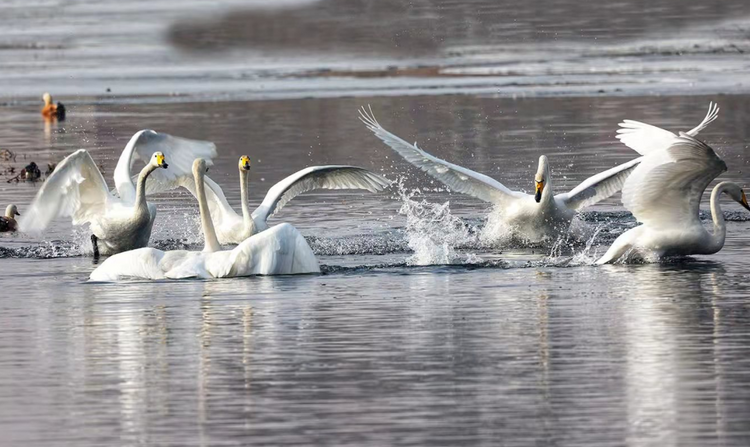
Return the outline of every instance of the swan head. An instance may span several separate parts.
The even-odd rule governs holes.
[[[164,153],[156,151],[152,156],[151,161],[151,165],[157,168],[161,168],[166,169],[168,168],[168,164],[166,162],[165,158]]]
[[[204,175],[207,170],[207,165],[205,160],[201,158],[196,158],[193,163],[193,167],[192,167],[194,178],[200,178]]]
[[[748,203],[747,198],[744,192],[740,186],[734,183],[728,182],[724,184],[724,192],[750,212],[750,206]]]
[[[249,171],[251,166],[251,163],[249,157],[245,155],[244,155],[240,157],[238,165],[241,172],[242,171]]]
[[[17,209],[16,205],[11,204],[6,207],[6,211],[5,216],[9,218],[13,218],[16,216],[20,216],[20,214]]]
[[[45,92],[42,96],[45,106],[49,105],[52,103],[52,99],[51,95],[47,92]]]
[[[549,170],[547,157],[543,154],[539,159],[538,169],[535,178],[535,193],[534,197],[536,202],[539,203],[541,200],[544,189],[548,181],[549,175]]]

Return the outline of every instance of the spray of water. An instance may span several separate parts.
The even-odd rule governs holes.
[[[418,189],[407,191],[403,186],[402,180],[398,186],[398,191],[402,204],[399,213],[406,216],[406,226],[405,235],[408,247],[414,252],[407,260],[407,264],[414,265],[457,264],[482,262],[480,258],[473,254],[462,254],[456,249],[461,246],[476,245],[477,239],[476,230],[470,227],[461,219],[451,214],[448,202],[440,204],[414,199],[422,192]]]

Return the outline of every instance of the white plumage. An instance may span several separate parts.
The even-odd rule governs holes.
[[[739,186],[730,182],[722,182],[714,187],[710,200],[713,227],[711,232],[706,230],[699,218],[699,208],[704,190],[718,175],[727,170],[726,165],[709,146],[685,132],[677,136],[665,130],[639,123],[642,134],[631,133],[627,143],[637,145],[646,155],[625,183],[622,196],[623,205],[643,224],[620,235],[597,264],[611,263],[620,260],[639,259],[655,262],[664,257],[715,253],[723,247],[727,228],[719,204],[719,197],[724,193],[750,211],[744,192]],[[706,120],[690,132],[694,135],[714,119],[718,108],[712,105]],[[647,135],[661,135],[654,140],[665,146],[660,147],[648,142]]]
[[[319,269],[316,257],[302,235],[292,225],[284,223],[250,237],[231,250],[220,250],[210,213],[204,185],[205,161],[197,159],[194,164],[193,172],[195,187],[195,193],[199,202],[201,220],[205,241],[204,251],[199,252],[182,250],[164,251],[152,248],[141,248],[114,255],[107,259],[90,274],[90,281],[115,281],[128,278],[143,279],[221,278],[242,276],[317,273]]]
[[[228,202],[220,186],[210,178],[204,177],[207,188],[207,200],[219,243],[223,244],[240,243],[254,234],[268,229],[267,219],[282,209],[289,201],[302,193],[318,189],[363,189],[372,192],[381,191],[391,183],[382,177],[363,168],[342,165],[314,166],[303,169],[289,176],[272,186],[268,191],[263,201],[254,211],[250,212],[248,200],[248,181],[250,162],[246,155],[239,158],[239,169],[242,213],[238,214]],[[193,179],[184,178],[182,185],[196,195]]]
[[[499,182],[487,176],[437,158],[384,129],[377,121],[371,111],[361,108],[360,119],[375,135],[409,162],[445,184],[452,190],[469,195],[493,204],[499,212],[503,228],[510,229],[514,236],[533,242],[544,240],[567,231],[571,221],[577,211],[607,198],[620,190],[625,180],[640,161],[640,157],[591,177],[567,193],[554,195],[547,157],[541,155],[535,179],[536,194],[532,195],[510,190]]]
[[[110,192],[100,171],[88,152],[82,149],[65,158],[56,168],[39,191],[20,223],[21,230],[27,232],[43,232],[57,217],[71,217],[74,225],[90,224],[92,233],[98,241],[94,243],[101,253],[107,255],[147,245],[156,213],[156,207],[146,202],[146,193],[159,192],[179,186],[178,178],[190,173],[192,160],[198,156],[210,158],[217,156],[214,143],[181,138],[148,130],[141,130],[132,137],[121,155],[114,173],[116,191]],[[136,178],[131,175],[131,166],[136,159],[142,160],[147,164]]]

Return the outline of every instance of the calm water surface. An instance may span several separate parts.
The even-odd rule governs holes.
[[[7,182],[6,168],[55,162],[78,148],[90,150],[109,183],[118,155],[134,131],[145,128],[217,142],[220,157],[208,173],[222,185],[231,203],[239,205],[237,157],[251,156],[251,205],[258,205],[269,186],[298,169],[315,164],[356,164],[379,172],[398,183],[385,193],[315,192],[294,199],[271,223],[292,222],[308,238],[323,267],[323,275],[248,278],[213,281],[86,283],[93,268],[87,233],[60,219],[43,235],[0,235],[0,445],[348,445],[355,446],[416,445],[745,446],[750,444],[750,219],[738,205],[722,202],[729,221],[727,244],[720,253],[657,265],[590,266],[617,236],[636,224],[615,197],[588,210],[574,223],[581,237],[531,249],[488,244],[480,239],[488,205],[450,192],[397,157],[357,121],[357,108],[369,104],[384,127],[438,156],[492,176],[512,188],[530,191],[539,155],[550,156],[555,188],[569,189],[591,175],[635,157],[614,139],[617,123],[626,117],[685,131],[700,122],[711,99],[721,106],[720,118],[701,134],[730,167],[721,178],[748,186],[750,12],[747,2],[666,1],[658,4],[611,2],[596,8],[575,1],[509,3],[490,1],[285,1],[283,8],[257,10],[259,2],[172,1],[7,1],[0,3],[0,148],[14,152],[16,160],[0,162],[0,207],[13,201],[23,214],[40,185]],[[195,199],[180,192],[151,197],[159,211],[151,244],[163,248],[201,247]],[[44,123],[39,116],[38,95],[48,88],[70,107],[66,122]]]

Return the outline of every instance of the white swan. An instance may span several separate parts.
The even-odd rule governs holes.
[[[147,247],[120,253],[110,257],[90,274],[90,281],[115,281],[127,278],[146,279],[217,278],[262,275],[318,273],[319,269],[316,257],[302,235],[290,224],[281,224],[248,238],[232,250],[221,250],[215,232],[206,198],[204,179],[206,168],[206,162],[200,158],[194,161],[193,173],[196,193],[199,204],[202,228],[204,233],[205,245],[203,252],[180,250],[167,252]]]
[[[376,120],[371,110],[360,109],[360,120],[381,140],[409,162],[445,184],[452,190],[472,196],[492,204],[500,211],[499,219],[505,229],[509,229],[512,236],[532,242],[538,242],[566,232],[576,212],[611,196],[620,190],[625,180],[640,162],[640,157],[588,178],[569,192],[554,195],[552,185],[552,179],[547,157],[543,155],[539,158],[538,169],[534,179],[535,185],[535,194],[531,195],[511,190],[492,178],[457,165],[452,164],[431,155],[384,129]]]
[[[600,264],[611,263],[620,260],[641,259],[649,261],[657,261],[664,257],[698,254],[714,254],[724,246],[726,231],[724,217],[719,205],[719,197],[724,193],[750,211],[744,191],[736,183],[722,182],[714,187],[710,199],[710,205],[713,222],[713,232],[706,231],[699,218],[699,207],[704,190],[718,175],[727,170],[726,165],[709,146],[685,133],[678,137],[672,134],[667,147],[660,150],[653,144],[649,146],[648,153],[623,186],[622,203],[643,224],[619,236],[605,254],[595,263]]]
[[[263,201],[254,211],[250,211],[248,200],[248,187],[250,164],[250,159],[244,155],[239,158],[238,166],[239,170],[241,198],[241,214],[237,213],[229,204],[220,186],[209,177],[205,177],[208,203],[218,239],[221,244],[235,244],[243,241],[254,234],[268,229],[267,219],[282,209],[285,204],[295,197],[305,192],[317,189],[363,189],[373,192],[380,192],[391,183],[382,177],[363,168],[342,165],[314,166],[303,169],[289,176],[277,183],[269,189]],[[182,185],[196,196],[193,178],[186,178]]]
[[[82,149],[65,158],[47,179],[18,224],[23,232],[43,232],[56,217],[71,216],[74,225],[90,224],[95,257],[100,253],[107,255],[147,246],[156,212],[155,206],[146,202],[146,194],[178,187],[183,176],[191,172],[192,160],[198,157],[211,158],[217,156],[214,143],[181,138],[148,130],[143,130],[136,133],[130,140],[123,151],[114,172],[116,191],[110,192],[100,171],[88,152]],[[134,179],[131,173],[131,165],[138,158],[148,163]],[[155,172],[160,167],[167,168],[166,158],[171,167]]]

